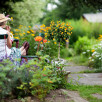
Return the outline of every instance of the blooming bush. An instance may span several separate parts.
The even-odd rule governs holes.
[[[55,39],[58,43],[58,60],[60,57],[60,46],[61,44],[59,43],[63,42],[67,42],[67,44],[69,40],[67,40],[71,37],[69,36],[73,33],[71,32],[73,28],[69,23],[68,23],[57,21],[58,22],[51,21],[50,26],[45,28],[46,29],[42,31],[45,31],[45,37],[46,37],[51,40]]]
[[[46,35],[49,39],[53,39],[53,38],[57,40],[57,42],[66,41],[68,41],[68,39],[72,33],[71,30],[72,32],[73,27],[68,23],[57,21],[58,22],[51,21],[50,26],[51,27],[46,27],[45,30],[46,34],[45,32],[45,37]]]

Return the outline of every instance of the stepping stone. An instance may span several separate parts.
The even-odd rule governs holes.
[[[78,72],[88,70],[90,70],[90,68],[85,66],[65,66],[64,69],[65,71]]]
[[[98,99],[102,99],[102,95],[97,93],[96,94],[92,94],[92,96],[96,97]]]
[[[70,74],[68,78],[68,82],[70,82],[70,80],[73,80],[74,84],[76,83],[77,85],[77,83],[81,84],[90,85],[102,85],[102,73],[85,73],[83,74]]]
[[[74,102],[89,102],[81,97],[80,96],[78,93],[79,92],[67,90],[63,89],[61,89],[63,93],[64,93],[70,97]]]

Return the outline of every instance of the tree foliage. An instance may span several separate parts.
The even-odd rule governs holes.
[[[101,11],[102,9],[102,0],[73,0],[72,4],[77,7],[77,1],[81,6],[86,5],[87,7],[91,7],[90,6],[96,9]]]
[[[57,20],[55,19],[59,20],[62,19],[60,20],[71,19],[78,19],[84,14],[82,13],[96,12],[97,10],[97,8],[93,7],[95,6],[90,3],[92,2],[88,2],[86,3],[85,0],[80,1],[82,0],[72,0],[74,1],[70,0],[59,0],[59,2],[57,3],[53,1],[54,2],[49,2],[58,6],[57,7],[57,8],[51,11],[52,12],[47,12],[45,18],[44,17],[44,22],[46,22],[47,20],[47,22],[52,19]],[[88,3],[88,6],[87,4]]]
[[[5,11],[8,15],[9,12],[14,12],[11,6],[10,5],[11,3],[15,3],[20,1],[24,1],[22,0],[0,0],[0,11],[1,13],[5,13]]]
[[[20,2],[13,3],[9,4],[13,7],[11,8],[15,11],[15,15],[14,13],[10,14],[12,15],[14,19],[14,23],[16,26],[20,25],[31,26],[35,24],[39,19],[40,18],[43,16],[42,8],[43,9],[45,5],[45,1],[43,0],[23,0],[23,3],[22,1]]]

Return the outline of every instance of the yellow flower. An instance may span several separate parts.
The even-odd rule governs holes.
[[[35,32],[33,30],[29,30],[33,33]]]
[[[30,82],[29,81],[29,85],[33,86],[34,84]]]
[[[60,33],[63,34],[63,32]]]
[[[25,34],[24,32],[23,34]]]
[[[47,42],[50,43],[50,41]]]
[[[48,80],[49,83],[54,83],[50,80]]]
[[[35,36],[35,34],[30,34],[33,36]]]
[[[94,48],[91,52],[95,52]]]
[[[41,28],[46,26],[44,24],[40,26]]]
[[[101,39],[102,37],[102,35],[100,34],[98,39]]]
[[[69,42],[69,40],[66,40],[66,42]]]
[[[44,67],[43,71],[45,71],[47,69]]]
[[[27,27],[31,28],[31,26],[29,26]]]
[[[15,29],[15,31],[21,31],[19,29]]]
[[[54,37],[53,40],[55,40]]]
[[[52,31],[52,35],[55,35],[53,33]]]
[[[30,31],[27,31],[27,33],[30,33]]]
[[[13,34],[13,32],[11,31],[9,32]]]
[[[11,21],[13,21],[13,17],[11,17]]]
[[[40,43],[43,44],[43,42]]]
[[[14,37],[15,39],[19,39],[19,37]]]
[[[54,44],[57,44],[55,41]]]
[[[21,29],[21,27],[18,28]]]
[[[47,33],[44,34],[47,35]]]

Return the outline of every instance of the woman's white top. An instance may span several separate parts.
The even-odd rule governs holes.
[[[8,58],[9,54],[10,56],[11,51],[12,50],[8,48],[7,45],[7,39],[0,39],[0,59],[5,58],[6,54]],[[0,34],[7,34],[8,31],[0,27]],[[5,47],[6,45],[6,49]]]

